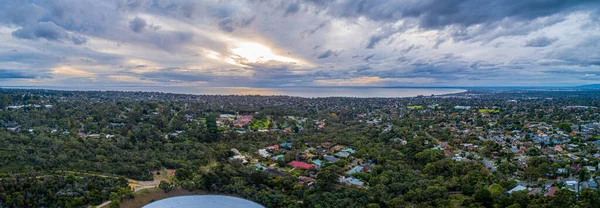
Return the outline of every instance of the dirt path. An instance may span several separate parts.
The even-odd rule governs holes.
[[[132,189],[135,193],[136,192],[143,189],[158,187],[158,186],[162,180],[157,178],[152,181],[140,181],[132,179],[126,178],[125,178],[128,182],[128,184]],[[68,171],[64,170],[59,172],[88,175],[100,177],[115,178],[119,178],[119,176],[106,175],[102,174],[74,171]]]
[[[107,206],[111,204],[113,202],[109,201],[107,201],[95,207],[98,208],[102,208]]]

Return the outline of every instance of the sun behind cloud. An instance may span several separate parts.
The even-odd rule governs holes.
[[[274,54],[270,48],[261,44],[252,42],[243,42],[236,45],[236,48],[231,49],[231,51],[235,57],[231,57],[238,60],[244,60],[243,62],[257,63],[262,62],[274,61],[292,63],[298,63],[298,61],[294,59],[287,57]]]

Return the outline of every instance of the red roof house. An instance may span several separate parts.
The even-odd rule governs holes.
[[[552,187],[547,191],[548,192],[544,195],[548,197],[553,197],[556,192],[558,189],[557,187]]]
[[[560,146],[558,145],[553,148],[557,151],[563,151],[563,148]]]
[[[270,146],[266,147],[266,149],[275,150],[275,149],[279,149],[280,145],[279,147],[279,144],[277,144]]]
[[[448,149],[444,149],[444,152],[445,156],[452,156],[452,151]]]
[[[288,165],[292,166],[294,168],[306,169],[310,169],[310,168],[314,167],[314,165],[299,161],[291,161],[293,162],[289,162]]]
[[[522,147],[521,145],[520,150],[521,153],[525,153],[527,151],[527,147],[523,146]]]
[[[167,172],[169,176],[174,176],[176,171],[175,169],[167,169]]]

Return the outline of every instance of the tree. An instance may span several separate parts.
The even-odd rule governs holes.
[[[109,199],[110,199],[111,202],[110,205],[111,208],[116,208],[120,207],[120,204],[121,198],[118,193],[112,192],[111,191]]]
[[[518,204],[513,204],[507,207],[508,208],[520,208],[522,207]]]
[[[590,175],[586,168],[584,168],[580,170],[578,174],[579,183],[577,184],[578,186],[578,192],[580,191],[580,187],[579,187],[581,183],[588,180],[590,176]]]
[[[393,208],[398,208],[407,207],[407,203],[401,199],[399,198],[395,198],[391,199],[391,200],[387,202],[388,207]]]
[[[550,203],[551,207],[564,208],[562,207],[567,208],[574,204],[575,202],[575,193],[565,188],[558,190],[555,194],[555,196],[551,198],[551,202]]]
[[[427,165],[425,164],[430,163],[443,159],[444,157],[443,152],[439,150],[429,149],[427,149],[420,152],[415,155],[416,161],[417,161],[423,165]]]
[[[380,208],[380,205],[375,203],[371,203],[366,206],[368,208]]]
[[[173,188],[171,184],[165,181],[161,181],[159,185],[159,188],[163,190],[166,193],[172,190]]]
[[[490,188],[490,193],[492,198],[496,199],[503,195],[504,189],[501,185],[497,184],[493,184]]]
[[[541,175],[539,167],[537,167],[531,166],[527,168],[524,173],[524,177],[530,182],[536,182]]]
[[[474,195],[475,202],[476,201],[480,203],[486,207],[492,207],[493,203],[493,198],[491,197],[491,193],[485,188],[480,188]]]
[[[558,125],[558,128],[561,130],[569,133],[572,132],[571,126],[568,123],[564,122],[566,123],[562,123]]]
[[[512,192],[509,196],[510,201],[511,201],[514,203],[518,204],[522,207],[527,207],[527,206],[529,202],[529,197],[528,192],[524,190],[525,191],[520,191]]]
[[[316,183],[317,190],[322,191],[332,191],[335,185],[338,181],[338,175],[326,168],[320,172],[319,172],[317,176]]]
[[[505,162],[500,163],[497,168],[498,171],[504,174],[509,175],[513,173],[518,169],[517,165],[512,162],[508,161],[503,161]]]
[[[388,189],[385,185],[381,184],[376,184],[371,191],[373,197],[375,201],[381,201],[379,202],[387,201],[389,197],[390,198],[389,194]]]
[[[216,121],[216,117],[211,115],[206,118],[206,125],[209,132],[209,133],[216,134],[218,131],[218,127]]]
[[[580,202],[583,207],[587,207],[600,206],[600,191],[596,189],[592,189],[586,188],[587,189],[583,189],[580,193]]]

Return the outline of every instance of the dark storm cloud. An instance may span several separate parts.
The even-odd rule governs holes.
[[[21,72],[16,70],[0,69],[0,79],[15,79],[32,78],[36,78],[36,76],[35,76]]]
[[[559,39],[549,38],[545,36],[541,36],[530,40],[527,40],[525,46],[528,47],[545,47],[552,44],[553,43]]]
[[[420,45],[417,46],[413,44],[414,45],[411,45],[406,48],[399,50],[399,52],[403,54],[411,52],[411,51],[419,49],[423,47],[424,46]]]
[[[250,80],[239,80],[254,86],[280,86],[284,85],[289,86],[290,84],[295,85],[304,85],[308,82],[312,82],[314,77],[323,76],[329,76],[331,75],[322,73],[322,70],[311,70],[297,65],[275,61],[269,61],[264,63],[249,63],[248,66],[252,67],[253,73]],[[239,73],[239,70],[235,71],[231,73]]]
[[[533,31],[537,31],[544,28],[563,22],[567,20],[566,15],[555,15],[536,19],[529,21],[519,21],[508,18],[493,22],[487,22],[472,27],[468,27],[457,25],[452,25],[445,28],[448,32],[449,36],[443,38],[457,42],[466,41],[475,42],[479,41],[485,44],[490,42],[499,38],[514,36],[524,36],[529,34]]]
[[[181,7],[180,6],[183,16],[190,19],[191,19],[196,10],[196,3],[191,1],[190,1],[183,3]]]
[[[296,3],[293,3],[289,4],[285,11],[284,16],[289,16],[294,14],[298,12],[300,8],[300,5]]]
[[[74,44],[79,45],[83,44],[87,42],[87,38],[78,35],[70,34],[64,29],[58,26],[52,22],[41,22],[39,23],[30,25],[17,30],[12,33],[13,36],[17,38],[34,40],[39,39],[45,39],[51,41],[61,42],[65,40],[70,41]]]
[[[246,18],[242,18],[238,20],[236,20],[230,17],[225,18],[220,20],[218,23],[219,28],[223,31],[231,33],[232,32],[237,28],[247,27],[251,25],[255,20],[257,16],[253,16]]]
[[[232,32],[234,31],[233,20],[230,18],[225,18],[227,19],[222,19],[218,24],[220,29],[223,31],[228,32]]]
[[[172,32],[156,33],[150,35],[145,38],[148,38],[141,41],[153,44],[157,47],[166,51],[174,52],[175,51],[180,50],[180,46],[187,44],[192,43],[194,38],[194,34],[190,32],[183,32],[176,31]]]
[[[551,70],[546,70],[542,72],[549,74],[568,75],[574,75],[572,74],[581,75],[600,75],[600,71],[586,70],[574,70],[558,69],[555,69]]]
[[[246,27],[252,25],[252,24],[256,19],[256,15],[246,18],[243,18],[240,22],[240,26],[242,27]]]
[[[137,17],[129,21],[129,26],[134,32],[139,33],[145,30],[147,24],[146,20],[145,20],[141,18]]]
[[[600,66],[600,36],[591,36],[584,39],[580,42],[576,44],[563,48],[551,51],[547,56],[547,58],[557,60],[557,62],[552,65],[567,65],[583,67]]]
[[[339,54],[339,52],[332,51],[331,49],[328,50],[318,55],[317,56],[318,59],[323,59],[331,57],[337,57]]]
[[[347,0],[334,3],[335,6],[328,6],[332,14],[348,18],[364,17],[376,21],[396,21],[403,18],[413,18],[417,20],[420,27],[425,28],[438,28],[450,25],[456,25],[469,26],[482,23],[498,21],[507,18],[513,18],[519,20],[531,20],[536,18],[550,15],[578,7],[585,7],[591,5],[598,5],[600,2],[593,0],[567,1],[561,0],[532,1],[512,0],[485,1],[475,0],[450,0],[438,1],[434,0],[412,1],[384,0]]]
[[[209,81],[211,81],[204,75],[199,74],[201,75],[187,73],[177,72],[154,72],[152,73],[146,73],[141,76],[145,78],[145,79],[152,80],[160,82],[180,81],[187,82]]]
[[[389,35],[387,34],[383,34],[381,35],[374,35],[370,37],[369,37],[366,48],[369,49],[373,49],[380,41],[389,37]]]
[[[189,82],[205,81],[209,81],[212,79],[208,75],[201,73],[194,72],[191,70],[183,69],[178,67],[168,68],[160,69],[156,71],[152,72],[147,72],[139,74],[143,79],[152,80],[160,82],[180,81]]]
[[[381,0],[348,0],[331,3],[319,4],[321,9],[335,16],[351,19],[362,17],[384,24],[392,24],[403,19],[407,25],[414,25],[425,30],[451,28],[455,31],[450,38],[457,40],[483,40],[479,36],[486,32],[491,37],[485,37],[484,41],[488,42],[500,36],[517,35],[527,34],[537,27],[543,27],[557,23],[557,21],[547,21],[542,24],[531,25],[520,23],[561,13],[577,10],[597,11],[600,1],[591,0],[571,1],[557,0],[535,1],[509,0],[488,1],[472,0],[446,0],[442,1],[430,0],[417,1]],[[383,27],[381,31],[374,34],[367,39],[366,48],[371,49],[376,47],[380,41],[390,38],[394,34],[405,31],[406,27],[392,29]],[[466,28],[479,25],[474,31],[467,32]],[[509,28],[510,30],[498,30],[498,28]],[[512,25],[522,25],[518,27]]]
[[[320,24],[313,28],[308,29],[301,32],[300,34],[303,38],[306,35],[311,35],[320,30],[329,24],[329,21],[325,21],[321,23]]]
[[[369,37],[367,41],[366,48],[368,49],[372,49],[376,46],[382,41],[388,39],[392,36],[396,34],[405,30],[407,25],[403,25],[399,27],[389,26],[382,27],[380,32],[374,34]],[[388,44],[392,42],[393,40],[392,38]]]
[[[362,65],[358,67],[357,67],[356,71],[358,72],[362,72],[367,71],[372,69],[370,66],[366,65]]]
[[[231,86],[231,83],[235,83],[235,86],[278,86],[293,83],[299,80],[308,80],[315,74],[294,74],[293,71],[298,70],[305,70],[296,68],[292,65],[274,61],[263,63],[248,63],[248,66],[252,67],[253,73],[251,77],[239,76],[230,76],[224,77],[219,75],[215,75],[215,72],[221,73],[239,74],[244,70],[227,68],[215,69],[206,69],[201,71],[192,69],[175,67],[160,69],[154,72],[149,72],[137,74],[126,72],[127,75],[136,75],[140,76],[145,80],[150,80],[160,82],[184,83],[189,82],[206,82],[213,86]]]
[[[580,80],[595,81],[600,81],[600,72],[591,72],[593,73],[581,74],[576,78],[579,78]]]
[[[362,60],[369,62],[368,61],[374,57],[375,55],[376,54],[372,54],[367,56]]]
[[[35,4],[25,2],[21,0],[5,0],[0,3],[0,23],[15,25],[24,25],[34,23],[38,21],[42,17],[44,13],[44,9]]]
[[[45,9],[44,15],[39,21],[45,21],[52,22],[68,31],[82,33],[88,35],[97,35],[112,29],[117,21],[124,16],[119,11],[114,9],[113,5],[101,1],[87,0],[80,0],[76,1],[70,0],[56,0],[54,1],[34,1],[34,3]]]
[[[135,11],[141,9],[150,5],[151,1],[147,0],[119,0],[121,1],[117,1],[117,4],[118,8]]]

